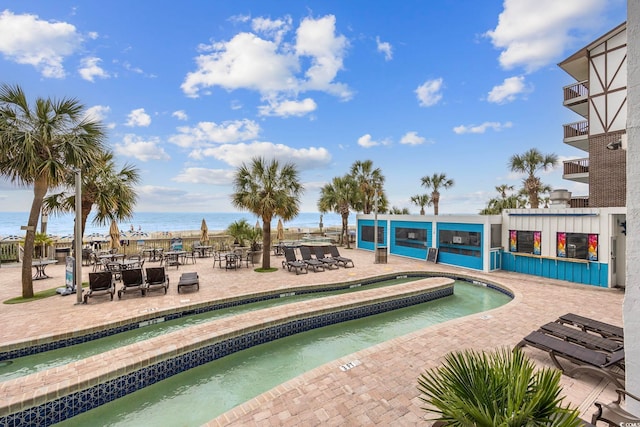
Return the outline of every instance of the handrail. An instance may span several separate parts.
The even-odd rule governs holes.
[[[581,121],[565,124],[563,125],[564,131],[564,138],[568,138],[582,136],[588,136],[589,130],[589,122],[586,120]]]
[[[588,96],[589,90],[588,86],[589,82],[587,79],[583,81],[579,82],[569,85],[568,85],[563,88],[564,98],[564,102],[570,101],[574,99]]]
[[[563,163],[563,172],[565,175],[574,174],[585,173],[589,173],[589,158],[584,158],[580,159],[577,159],[565,161]]]

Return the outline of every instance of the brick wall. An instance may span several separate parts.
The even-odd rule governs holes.
[[[605,147],[611,142],[618,141],[624,132],[610,133],[612,134],[594,136],[589,138],[589,207],[622,207],[626,206],[626,151],[621,149],[615,150],[610,150]]]

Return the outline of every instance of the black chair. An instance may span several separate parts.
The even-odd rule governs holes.
[[[122,295],[129,291],[133,291],[133,290],[141,292],[141,296],[145,296],[146,291],[143,277],[142,268],[135,268],[133,269],[126,269],[121,271],[122,282],[123,284],[122,288],[118,290],[118,299],[121,299]]]
[[[104,271],[100,272],[95,272],[89,273],[89,289],[88,293],[84,295],[83,303],[87,304],[89,298],[96,296],[109,295],[111,300],[113,300],[115,289],[112,273],[108,271]]]
[[[314,252],[316,259],[323,263],[326,266],[330,269],[335,268],[339,268],[337,260],[325,256],[324,249],[323,247],[319,246],[315,246],[314,248]]]
[[[197,272],[185,272],[187,273],[182,273],[179,279],[178,286],[178,293],[180,293],[182,287],[189,287],[196,286],[196,290],[199,290],[199,278]]]
[[[146,291],[157,289],[163,289],[166,296],[169,285],[169,278],[166,272],[164,267],[151,267],[146,269],[146,275],[145,284]]]
[[[300,251],[302,259],[307,265],[307,266],[312,268],[315,273],[318,269],[325,270],[324,264],[320,261],[316,259],[312,258],[311,252],[308,246],[301,246]]]
[[[286,247],[284,251],[285,260],[282,261],[282,267],[288,269],[290,272],[292,268],[295,269],[296,275],[303,271],[305,274],[308,273],[308,268],[307,264],[303,261],[297,260],[295,253],[293,248]]]
[[[614,325],[568,312],[567,314],[559,317],[557,321],[558,323],[569,324],[576,326],[585,331],[597,333],[604,337],[611,339],[624,340],[624,328]]]
[[[229,253],[225,254],[225,270],[229,270],[232,269],[234,270],[238,268],[239,261],[238,256],[234,253]]]
[[[330,254],[332,259],[334,259],[339,263],[337,264],[341,265],[346,268],[350,267],[354,267],[354,265],[353,260],[347,257],[341,256],[341,255],[338,249],[335,245],[330,245],[329,248]]]

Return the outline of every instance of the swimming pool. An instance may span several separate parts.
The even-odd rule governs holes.
[[[378,343],[454,318],[484,311],[503,305],[511,299],[508,295],[466,282],[456,282],[454,295],[433,301],[389,312],[315,329],[259,345],[191,369],[92,410],[64,421],[61,426],[93,424],[97,418],[103,424],[121,426],[154,425],[199,425],[267,390],[315,367]]]

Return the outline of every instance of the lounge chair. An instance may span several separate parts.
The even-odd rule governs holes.
[[[558,323],[571,324],[578,327],[583,330],[597,333],[604,337],[612,339],[623,340],[624,338],[624,332],[623,328],[618,326],[596,320],[571,313],[568,313],[559,317],[557,321]]]
[[[143,273],[141,268],[136,268],[132,269],[126,269],[121,271],[121,276],[123,285],[121,289],[118,290],[118,299],[121,299],[122,295],[129,291],[140,291],[141,296],[145,296],[146,291],[143,277]]]
[[[624,388],[623,382],[624,374],[613,368],[624,369],[624,348],[609,354],[595,350],[545,334],[539,331],[533,331],[522,340],[516,347],[517,348],[527,345],[534,347],[547,352],[555,366],[565,374],[572,377],[582,372],[592,373],[606,378],[615,383],[617,387]],[[564,367],[557,358],[562,358],[570,361],[578,366],[569,369]]]
[[[178,292],[179,294],[182,287],[189,287],[196,286],[196,290],[199,290],[199,278],[197,272],[187,272],[181,274],[178,284]]]
[[[146,269],[146,287],[145,285],[146,291],[157,289],[163,289],[166,295],[169,284],[169,278],[167,275],[164,267],[151,267]]]
[[[608,423],[610,427],[613,427],[629,425],[640,425],[640,417],[633,415],[621,407],[621,403],[625,396],[631,397],[633,399],[640,402],[640,398],[639,398],[623,389],[616,389],[618,396],[617,400],[611,403],[607,404],[597,401],[593,404],[599,409],[593,414],[591,423],[595,425],[599,421],[603,421]]]
[[[324,252],[324,248],[320,246],[315,246],[314,248],[314,252],[316,259],[320,261],[326,266],[330,269],[331,269],[335,266],[336,269],[339,268],[338,263],[338,261],[330,257],[326,257]]]
[[[346,268],[350,267],[354,267],[354,264],[352,259],[345,257],[340,255],[338,248],[334,245],[329,246],[329,247],[331,258],[336,260],[338,263],[338,265],[342,264],[341,265]]]
[[[290,272],[292,268],[295,269],[296,275],[303,271],[305,274],[308,273],[308,268],[307,264],[303,261],[297,260],[295,253],[293,248],[285,247],[284,252],[285,260],[282,261],[282,267],[284,268],[286,267]]]
[[[112,273],[108,271],[103,271],[101,272],[95,272],[89,273],[89,289],[88,293],[84,295],[83,303],[87,304],[89,298],[95,296],[105,295],[109,295],[112,301],[115,292],[115,288]]]
[[[301,246],[300,251],[302,259],[307,265],[308,267],[312,267],[314,272],[317,272],[318,269],[325,270],[324,264],[320,261],[316,259],[312,258],[311,252],[308,246]]]
[[[620,341],[608,339],[590,332],[584,332],[583,330],[570,326],[556,322],[550,322],[540,327],[540,331],[547,334],[556,336],[566,341],[573,342],[588,348],[609,352],[614,352],[623,348],[623,343]]]

